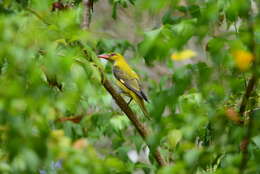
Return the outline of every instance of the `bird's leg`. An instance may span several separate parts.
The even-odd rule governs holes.
[[[127,104],[128,106],[130,104],[133,98],[131,97]]]

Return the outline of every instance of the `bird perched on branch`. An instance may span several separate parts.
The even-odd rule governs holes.
[[[123,93],[124,93],[130,97],[130,102],[129,100],[128,105],[133,100],[139,105],[142,111],[146,117],[150,118],[148,114],[147,110],[145,106],[144,101],[148,101],[148,100],[142,89],[139,76],[132,69],[128,64],[123,56],[118,53],[112,53],[108,54],[104,54],[97,56],[100,58],[106,59],[112,62],[113,62],[113,74],[115,77],[117,86],[119,86]]]

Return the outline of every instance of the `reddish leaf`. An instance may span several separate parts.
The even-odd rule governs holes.
[[[72,121],[70,122],[79,123],[81,121],[84,116],[83,115],[79,115],[79,116],[65,117],[58,118],[56,121],[59,122]]]

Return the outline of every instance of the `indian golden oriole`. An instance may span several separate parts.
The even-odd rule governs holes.
[[[123,93],[130,97],[130,102],[129,100],[128,105],[133,100],[139,105],[142,111],[146,117],[150,118],[144,103],[144,100],[148,102],[148,100],[145,94],[142,89],[139,76],[132,69],[128,64],[123,56],[118,53],[112,53],[108,54],[104,54],[97,56],[100,58],[106,59],[112,62],[113,62],[113,74],[115,77],[117,86],[119,86]]]

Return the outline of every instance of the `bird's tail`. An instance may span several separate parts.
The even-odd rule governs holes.
[[[143,113],[147,118],[151,120],[151,117],[149,115],[144,103],[144,100],[139,97],[136,95],[133,96],[134,101],[138,104]]]

